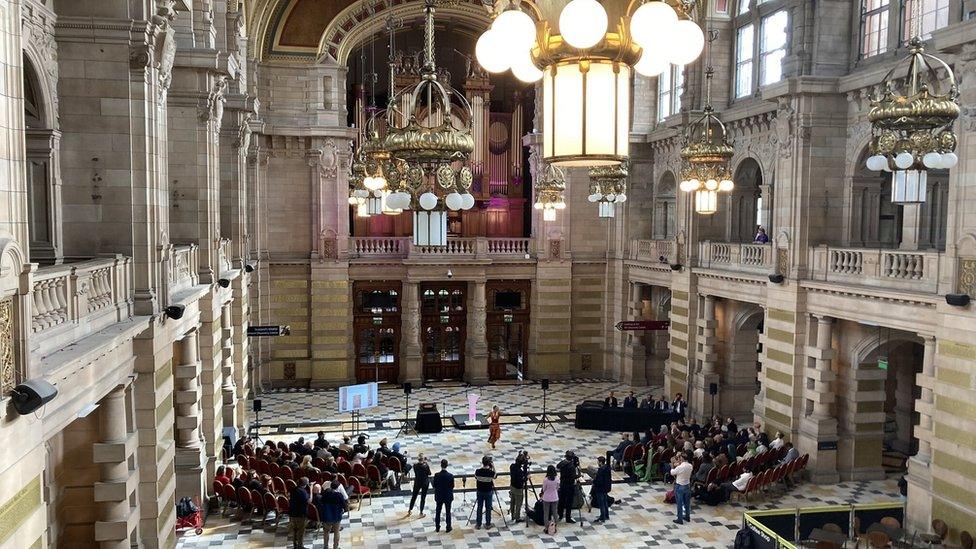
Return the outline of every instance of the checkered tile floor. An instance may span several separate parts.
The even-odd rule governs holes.
[[[443,433],[400,436],[411,461],[421,451],[435,462],[446,457],[451,463],[450,470],[459,478],[454,511],[454,532],[434,533],[432,493],[428,497],[427,518],[404,517],[409,501],[409,492],[388,493],[353,510],[343,524],[341,547],[384,548],[424,547],[467,548],[481,547],[532,548],[661,547],[698,548],[730,546],[744,509],[880,502],[900,499],[895,481],[852,482],[829,486],[804,484],[785,493],[781,490],[764,498],[712,507],[694,505],[691,522],[680,526],[673,524],[673,506],[662,503],[667,486],[663,484],[633,484],[624,482],[617,472],[611,495],[620,501],[611,508],[611,521],[594,525],[598,513],[584,510],[581,524],[561,524],[555,537],[546,535],[535,524],[506,524],[496,514],[491,530],[476,530],[466,521],[474,501],[470,476],[485,453],[493,455],[500,472],[505,471],[519,449],[531,451],[537,486],[541,479],[539,472],[571,448],[581,456],[584,468],[595,463],[595,458],[617,443],[616,435],[595,431],[576,430],[569,421],[555,422],[555,430],[536,432],[538,415],[542,412],[542,390],[537,384],[494,386],[470,389],[480,392],[479,411],[498,403],[503,411],[503,433],[495,452],[486,446],[487,430],[459,430],[445,425]],[[262,437],[286,441],[325,428],[333,441],[350,428],[347,418],[334,414],[337,399],[335,391],[282,392],[263,395]],[[202,536],[187,533],[180,536],[177,547],[188,549],[211,547],[291,547],[284,520],[278,528],[211,515]],[[546,398],[549,409],[569,413],[581,400],[603,397],[608,390],[627,391],[627,387],[608,382],[590,381],[553,384]],[[396,418],[403,414],[402,393],[392,389],[381,391],[381,400],[389,403],[373,410],[367,428],[373,446],[384,436],[392,440],[401,422]],[[454,386],[415,390],[410,402],[447,402],[447,415],[461,412],[466,404],[466,387]],[[321,531],[306,534],[305,545],[316,549],[325,547]],[[500,502],[508,510],[507,478],[498,479]]]

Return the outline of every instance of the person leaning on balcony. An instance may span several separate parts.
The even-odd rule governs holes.
[[[764,244],[769,242],[769,238],[764,228],[760,226],[756,228],[758,229],[754,239],[754,243]]]

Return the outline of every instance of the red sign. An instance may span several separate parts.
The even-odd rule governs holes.
[[[652,330],[668,330],[670,326],[670,321],[668,320],[661,321],[655,320],[636,320],[634,321],[624,321],[618,322],[615,326],[616,330],[627,331]]]

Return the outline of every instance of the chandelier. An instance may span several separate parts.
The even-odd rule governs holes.
[[[869,148],[872,155],[866,161],[867,169],[892,172],[892,185],[891,202],[897,204],[925,203],[928,169],[952,169],[958,163],[958,157],[954,151],[958,140],[951,126],[959,115],[958,90],[952,69],[939,58],[925,53],[920,39],[916,36],[909,41],[910,54],[885,76],[886,88],[873,99],[868,118],[872,125],[872,137]],[[897,70],[907,65],[907,73],[899,88],[893,76]],[[946,78],[941,82],[937,71],[945,70]]]
[[[591,192],[587,201],[598,204],[598,213],[600,218],[614,218],[615,204],[626,202],[626,179],[628,175],[628,169],[626,164],[622,163],[615,166],[603,166],[590,169],[589,174],[591,181]]]
[[[694,192],[694,206],[696,213],[707,215],[717,212],[718,192],[730,192],[735,187],[729,165],[734,151],[728,140],[728,133],[724,125],[715,114],[710,102],[711,82],[714,72],[710,65],[705,71],[706,85],[706,96],[702,115],[688,127],[685,138],[685,144],[680,153],[682,160],[679,189],[685,192]],[[714,41],[718,35],[712,32],[708,41]]]
[[[397,188],[386,198],[389,208],[413,210],[413,241],[415,245],[446,246],[448,210],[470,210],[476,201],[469,191],[473,181],[473,173],[465,164],[474,147],[470,124],[471,108],[464,95],[447,83],[440,83],[434,57],[434,7],[436,0],[424,0],[425,30],[424,59],[419,83],[396,94],[391,101],[391,105],[410,105],[405,124],[399,126],[395,109],[387,109],[387,133],[383,144],[391,159],[385,165],[385,179]]]
[[[563,172],[556,165],[549,164],[546,169],[542,178],[536,182],[534,190],[536,199],[534,204],[534,208],[543,210],[543,221],[555,221],[557,210],[562,210],[566,208],[564,196],[565,186],[565,178]]]
[[[646,76],[657,76],[674,65],[684,65],[698,58],[705,46],[702,29],[690,18],[697,0],[648,1],[639,6],[637,0],[556,0],[544,2],[536,0],[487,0],[495,17],[491,27],[478,38],[475,54],[480,64],[487,72],[499,73],[510,69],[515,76],[525,82],[543,81],[543,158],[548,162],[562,166],[597,166],[618,164],[628,157],[631,71]],[[532,15],[519,10],[526,6]]]
[[[349,194],[348,203],[355,208],[357,217],[370,217],[368,202],[371,192],[363,186],[363,181],[365,177],[365,168],[360,149],[356,152],[350,165],[349,182]]]

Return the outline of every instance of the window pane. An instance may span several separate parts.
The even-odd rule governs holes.
[[[904,25],[902,38],[906,41],[917,35],[923,39],[929,38],[932,32],[948,25],[949,13],[949,0],[905,0],[903,18]]]
[[[736,98],[744,97],[750,94],[752,90],[752,81],[753,63],[750,61],[737,66],[736,91]]]
[[[750,24],[737,29],[736,48],[735,87],[735,97],[738,98],[748,96],[752,91],[752,86],[754,31],[754,26]]]
[[[750,0],[738,0],[738,7],[737,14],[741,15],[747,13],[749,8]]]
[[[887,51],[888,14],[889,10],[889,0],[864,0],[861,22],[861,43],[861,57],[869,57]]]
[[[671,112],[676,113],[680,111],[681,101],[681,96],[683,92],[684,74],[684,65],[680,66],[673,66],[672,70],[674,71],[673,80],[672,101]]]
[[[780,11],[763,19],[761,28],[760,49],[760,59],[761,85],[767,85],[782,80],[782,61],[785,56],[786,48],[787,27],[788,17],[786,11]]]
[[[662,121],[672,114],[671,109],[671,90],[672,80],[671,82],[672,69],[670,68],[663,72],[658,78],[658,88],[659,92],[658,99],[658,121]]]
[[[736,58],[737,62],[742,62],[751,59],[753,52],[754,26],[750,24],[738,29],[737,36],[737,49]]]

